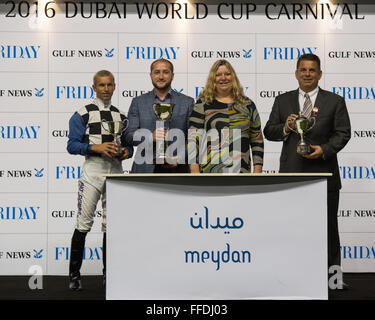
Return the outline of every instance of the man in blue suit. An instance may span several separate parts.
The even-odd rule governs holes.
[[[138,147],[137,150],[131,172],[134,173],[181,173],[190,172],[187,162],[186,149],[187,133],[190,115],[192,111],[194,103],[194,99],[183,94],[173,90],[171,86],[174,76],[174,71],[173,64],[169,61],[165,59],[158,59],[151,64],[151,70],[150,75],[153,86],[153,90],[133,99],[128,114],[129,126],[123,137],[125,143]],[[174,104],[173,111],[169,126],[169,135],[172,132],[178,134],[173,135],[173,141],[169,142],[170,146],[179,153],[179,159],[173,162],[169,161],[159,164],[154,161],[156,140],[170,140],[170,135],[168,138],[168,131],[163,128],[157,128],[157,120],[153,108],[153,103],[170,103]]]

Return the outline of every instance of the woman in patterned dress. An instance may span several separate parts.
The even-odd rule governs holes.
[[[262,173],[264,145],[259,114],[254,103],[243,94],[243,89],[233,68],[227,60],[218,60],[213,65],[209,73],[205,87],[199,96],[190,118],[188,150],[191,173]],[[251,171],[251,161],[254,165]]]

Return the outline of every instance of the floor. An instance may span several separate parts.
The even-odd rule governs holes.
[[[95,300],[105,300],[105,289],[102,282],[102,277],[98,276],[83,276],[82,279],[84,290],[77,292],[73,292],[68,289],[68,278],[63,276],[44,276],[42,282],[43,290],[38,289],[32,290],[29,287],[29,276],[0,276],[0,300]],[[349,286],[348,290],[329,290],[329,300],[375,300],[375,273],[345,273],[344,280]]]
[[[314,317],[321,317],[323,309],[325,314],[333,313],[335,317],[347,316],[349,310],[359,310],[372,312],[375,298],[375,273],[357,274],[344,274],[345,281],[349,286],[349,290],[330,290],[328,301],[318,300],[319,301],[267,300],[183,301],[179,300],[171,301],[152,301],[148,300],[140,301],[105,301],[105,288],[104,288],[101,276],[82,276],[84,290],[77,292],[73,292],[68,289],[68,278],[63,276],[44,276],[42,281],[43,289],[29,289],[29,276],[0,276],[0,306],[4,310],[11,310],[12,314],[19,316],[41,315],[47,311],[50,315],[69,318],[83,316],[94,319],[98,318],[104,311],[119,315],[128,319],[145,319],[149,320],[162,319],[227,319],[233,320],[250,318],[246,315],[264,314],[273,315],[288,314],[288,318],[301,317],[301,313]],[[211,310],[225,310],[224,314],[202,314],[202,306]],[[179,309],[179,314],[157,314],[161,310],[168,312]],[[200,305],[200,314],[196,314],[192,310],[197,311]]]

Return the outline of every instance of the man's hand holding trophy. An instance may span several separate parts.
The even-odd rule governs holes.
[[[129,155],[129,151],[125,148],[121,146],[121,143],[120,138],[122,133],[127,129],[129,123],[127,118],[124,122],[122,121],[111,121],[103,120],[101,124],[103,129],[107,132],[111,134],[113,137],[113,142],[115,145],[114,156],[121,160],[127,159]]]
[[[315,123],[315,117],[306,118],[300,111],[300,115],[292,114],[288,117],[284,128],[287,133],[292,131],[300,136],[300,140],[297,144],[296,150],[297,154],[298,154],[307,158],[311,158],[308,156],[316,151],[315,146],[310,145],[306,141],[306,134],[314,127]],[[314,149],[314,151],[311,150]]]

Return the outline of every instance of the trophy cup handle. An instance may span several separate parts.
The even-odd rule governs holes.
[[[305,131],[307,132],[309,131],[315,126],[316,122],[316,118],[314,117],[310,117],[309,120],[309,126],[307,130]]]
[[[104,125],[105,122],[106,124],[107,120],[106,119],[102,119],[101,124],[102,128],[107,132],[109,132],[109,131]]]
[[[289,129],[290,130],[296,133],[298,133],[296,130],[292,129],[289,125],[290,122],[294,122],[295,124],[295,119],[294,121],[292,120],[287,119],[287,126]]]
[[[123,122],[123,127],[121,131],[121,135],[122,134],[126,131],[129,126],[129,120],[127,117]]]

